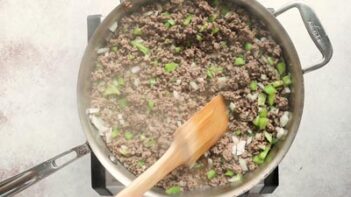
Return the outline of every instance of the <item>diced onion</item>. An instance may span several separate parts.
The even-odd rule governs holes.
[[[119,121],[121,125],[125,125],[125,123],[124,119],[123,119],[119,120]]]
[[[179,99],[180,98],[180,94],[176,91],[174,89],[173,94],[173,95],[175,99]]]
[[[270,112],[274,114],[278,114],[279,112],[279,108],[271,107],[271,108]]]
[[[219,87],[220,88],[221,88],[225,87],[228,80],[228,78],[226,77],[221,77],[217,79],[217,83]]]
[[[153,11],[149,11],[145,13],[144,12],[144,16],[149,16],[153,14],[155,12]]]
[[[118,114],[117,116],[118,120],[121,125],[125,125],[125,121],[122,114]]]
[[[178,79],[176,82],[176,85],[180,85],[182,81],[180,80],[182,79]]]
[[[290,88],[289,87],[285,87],[282,92],[284,94],[290,94],[291,92]]]
[[[172,120],[168,117],[165,119],[166,123],[170,123],[171,121]]]
[[[119,150],[120,153],[125,156],[127,155],[129,151],[127,146],[125,145],[121,145],[120,149]]]
[[[110,129],[106,126],[106,125],[104,121],[98,117],[97,117],[93,115],[91,115],[90,118],[91,122],[99,132],[100,134],[101,135],[102,135]]]
[[[229,105],[229,109],[232,111],[234,111],[236,107],[234,103],[232,101]]]
[[[267,147],[263,144],[259,144],[258,147],[259,148],[262,150],[263,150]]]
[[[109,48],[101,48],[97,50],[97,52],[98,54],[102,54],[108,52],[109,50]]]
[[[131,68],[131,72],[134,74],[135,74],[141,71],[141,67],[139,66],[135,66]]]
[[[279,127],[276,128],[277,134],[277,139],[281,139],[283,137],[287,134],[287,130]]]
[[[237,147],[235,143],[232,147],[232,154],[236,156],[237,151]]]
[[[192,89],[196,90],[195,91],[199,89],[199,86],[195,83],[197,82],[192,81],[191,80],[190,85],[192,88]]]
[[[287,124],[290,118],[290,112],[286,111],[287,112],[284,112],[280,119],[280,125],[281,127],[285,127]]]
[[[247,162],[245,159],[239,158],[239,164],[242,170],[244,171],[248,171]]]
[[[118,26],[118,23],[116,22],[112,24],[109,28],[109,29],[111,32],[115,32]]]
[[[262,80],[268,80],[268,79],[267,75],[263,74],[260,76]]]
[[[262,83],[257,83],[258,86],[262,89],[266,88],[265,87]]]
[[[232,136],[232,138],[234,145],[238,144],[239,142],[239,138],[236,136]]]
[[[208,165],[211,167],[213,164],[213,160],[209,158],[208,159]]]
[[[135,80],[134,78],[133,84],[136,88],[137,87],[140,85],[140,81],[137,77]]]
[[[252,93],[249,94],[246,96],[249,100],[254,101],[258,98],[258,93],[256,93],[250,94]]]
[[[236,155],[238,156],[242,155],[245,151],[245,149],[246,141],[242,140],[241,139],[237,145],[236,146],[237,151],[236,149]]]
[[[111,143],[113,138],[112,137],[112,129],[109,129],[105,134],[106,139],[106,143]]]
[[[260,63],[265,64],[267,63],[267,60],[265,56],[260,56],[259,61]]]
[[[178,127],[182,126],[182,122],[181,121],[177,121],[177,125]]]
[[[99,112],[101,110],[98,108],[89,108],[87,109],[86,110],[86,114],[95,114]]]
[[[234,176],[227,181],[232,182],[236,182],[241,181],[243,177],[241,176],[243,175],[239,174],[235,176]]]

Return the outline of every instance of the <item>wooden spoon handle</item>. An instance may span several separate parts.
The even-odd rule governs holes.
[[[175,144],[172,144],[170,147],[162,157],[148,169],[144,173],[139,176],[126,188],[119,193],[116,197],[141,197],[146,192],[150,189],[168,174],[177,167],[185,162],[183,153],[182,149],[177,149]]]

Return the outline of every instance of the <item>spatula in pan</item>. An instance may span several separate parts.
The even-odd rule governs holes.
[[[177,129],[174,136],[174,140],[169,148],[163,156],[142,174],[138,177],[126,188],[119,193],[116,197],[140,197],[174,169],[181,165],[185,164],[190,166],[195,163],[197,159],[216,143],[217,141],[227,129],[228,123],[227,109],[222,96],[216,96],[199,111],[194,114],[187,122]]]

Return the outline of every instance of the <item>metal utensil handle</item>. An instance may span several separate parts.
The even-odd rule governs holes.
[[[312,8],[303,3],[298,2],[294,2],[294,3],[289,4],[281,8],[274,13],[274,16],[278,16],[288,10],[292,8],[297,8],[299,11],[305,26],[314,43],[321,53],[323,57],[321,61],[320,62],[305,69],[303,69],[303,73],[307,73],[313,71],[322,67],[327,64],[330,60],[333,54],[333,50],[332,45],[327,34],[326,33],[320,21],[316,15]]]
[[[30,186],[46,177],[62,168],[90,152],[90,149],[87,143],[76,147],[63,153],[58,155],[53,158],[42,163],[28,170],[6,180],[0,182],[0,196],[3,197],[12,196],[22,191]],[[66,155],[67,156],[71,154],[75,154],[74,157],[68,160],[61,164],[57,163],[59,159],[63,159]]]

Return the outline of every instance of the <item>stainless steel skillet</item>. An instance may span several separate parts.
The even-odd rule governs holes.
[[[267,162],[254,172],[247,174],[241,182],[220,187],[204,190],[199,190],[188,192],[184,192],[182,196],[237,196],[244,193],[249,190],[271,173],[287,153],[296,135],[302,115],[304,102],[304,85],[303,74],[313,71],[322,67],[328,63],[332,56],[333,52],[331,43],[314,11],[309,7],[302,3],[291,3],[276,11],[268,10],[255,0],[231,0],[246,9],[251,13],[263,21],[271,32],[275,40],[282,46],[289,70],[292,74],[293,82],[292,94],[290,100],[293,116],[288,125],[288,134],[285,140],[278,143],[273,149],[267,158]],[[91,124],[86,113],[86,109],[89,108],[89,95],[90,83],[89,76],[95,65],[94,63],[97,56],[96,49],[101,48],[105,42],[111,35],[109,28],[113,23],[132,10],[129,10],[120,4],[108,15],[90,40],[83,57],[80,69],[77,88],[78,100],[78,109],[83,131],[87,138],[87,143],[80,145],[20,174],[6,180],[0,183],[0,196],[12,196],[67,165],[75,160],[92,151],[107,170],[117,179],[125,185],[130,183],[134,176],[129,172],[120,164],[116,160],[108,149],[96,130]],[[323,59],[317,64],[303,69],[295,48],[286,31],[275,17],[292,8],[298,8],[306,28],[312,39],[323,56]],[[135,9],[146,3],[151,3],[156,2],[151,0],[132,0]],[[162,196],[166,194],[161,190],[156,188],[146,194],[150,196]]]

